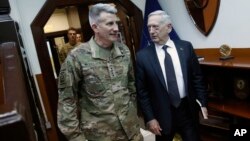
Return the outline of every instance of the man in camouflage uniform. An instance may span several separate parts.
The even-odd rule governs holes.
[[[58,56],[60,64],[62,64],[66,58],[69,52],[74,48],[80,44],[80,42],[79,44],[76,40],[76,36],[77,30],[75,28],[71,27],[70,27],[67,32],[67,36],[69,40],[69,42],[65,44],[61,47],[58,50]]]
[[[90,24],[95,34],[89,41],[72,50],[61,67],[58,84],[59,93],[58,112],[58,125],[63,134],[71,141],[142,141],[143,138],[140,132],[139,119],[137,116],[136,101],[136,93],[134,83],[134,74],[132,66],[132,62],[130,52],[126,45],[117,42],[118,36],[118,27],[117,23],[118,19],[116,15],[117,10],[112,6],[108,4],[100,4],[93,5],[90,9],[89,15]]]

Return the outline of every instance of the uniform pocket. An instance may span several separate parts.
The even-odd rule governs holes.
[[[98,97],[103,96],[106,91],[106,90],[103,84],[99,78],[95,76],[91,75],[89,77],[88,75],[85,79],[85,89],[88,94],[92,97]]]

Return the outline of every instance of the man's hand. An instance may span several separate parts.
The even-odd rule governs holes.
[[[157,120],[155,119],[152,120],[147,123],[147,125],[149,130],[156,135],[161,135],[161,132],[162,130]]]

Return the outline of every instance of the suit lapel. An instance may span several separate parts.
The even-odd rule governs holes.
[[[188,65],[184,62],[186,62],[185,59],[185,52],[187,52],[186,49],[188,48],[186,48],[181,45],[180,45],[178,41],[174,41],[176,48],[179,58],[182,70],[185,87],[186,91],[187,89],[186,90],[187,86],[187,66],[185,65]]]
[[[152,44],[150,47],[149,45],[150,51],[151,53],[149,54],[154,54],[150,56],[150,59],[149,59],[155,74],[157,76],[161,83],[164,87],[166,90],[167,90],[163,74],[159,61],[157,55],[155,48],[154,44],[153,46]]]

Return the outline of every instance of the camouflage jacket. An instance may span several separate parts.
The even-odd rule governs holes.
[[[118,140],[119,137],[115,136],[116,130],[121,130],[125,131],[127,139],[131,139],[133,135],[140,133],[136,105],[136,96],[134,82],[134,75],[131,57],[129,49],[123,44],[116,42],[112,48],[110,56],[106,57],[92,38],[89,42],[83,44],[72,50],[62,65],[59,76],[58,85],[59,96],[58,105],[58,125],[63,134],[65,134],[68,139],[73,141],[88,139],[86,140],[107,141]]]
[[[70,45],[70,43],[68,43],[64,44],[61,48],[58,49],[58,57],[60,64],[62,64],[66,58],[68,53],[74,48],[80,44],[80,43],[75,44],[74,46]]]

